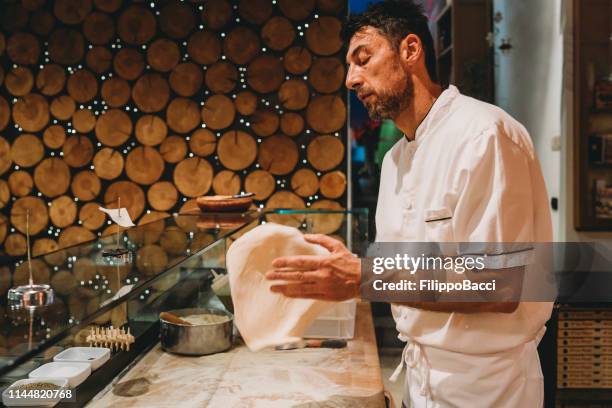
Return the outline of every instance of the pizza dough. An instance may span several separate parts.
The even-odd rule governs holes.
[[[333,306],[334,302],[289,298],[270,291],[270,287],[276,282],[267,280],[264,275],[272,268],[272,261],[279,257],[297,255],[322,255],[329,254],[328,250],[318,245],[306,242],[298,229],[271,223],[259,226],[248,232],[233,243],[227,253],[226,260],[235,315],[235,324],[249,349],[255,351],[268,347],[299,341],[305,331],[320,314]]]

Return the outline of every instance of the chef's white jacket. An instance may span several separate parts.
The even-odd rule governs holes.
[[[386,154],[383,162],[376,218],[377,234],[376,240],[380,242],[552,242],[552,229],[546,189],[533,145],[525,128],[500,108],[460,94],[452,85],[440,95],[417,130],[413,142],[403,138]],[[400,339],[407,342],[403,357],[407,370],[404,401],[407,406],[449,407],[541,407],[543,398],[543,379],[536,348],[552,309],[552,303],[528,303],[522,302],[514,313],[478,313],[472,314],[433,312],[397,305],[391,305]]]

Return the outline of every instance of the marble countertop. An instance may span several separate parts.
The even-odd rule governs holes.
[[[281,351],[269,350],[251,352],[244,346],[235,347],[228,352],[199,357],[184,357],[163,352],[158,344],[151,350],[124,375],[90,402],[87,407],[168,407],[175,406],[188,407],[259,408],[294,407],[307,408],[322,407],[381,408],[385,407],[380,367],[369,303],[362,302],[357,305],[355,336],[344,349],[308,349]]]

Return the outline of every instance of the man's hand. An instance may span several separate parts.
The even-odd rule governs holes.
[[[340,241],[322,234],[307,234],[303,236],[307,242],[318,244],[329,250],[332,254],[323,256],[308,255],[284,257],[275,259],[272,264],[274,269],[266,273],[266,278],[270,280],[283,280],[287,283],[272,285],[271,290],[276,293],[280,293],[288,297],[297,298],[306,298],[331,301],[343,301],[359,296],[359,288],[361,276],[361,260],[351,253]]]

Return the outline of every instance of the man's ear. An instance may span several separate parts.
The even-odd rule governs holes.
[[[410,67],[413,67],[421,57],[422,53],[422,44],[420,39],[417,35],[413,34],[409,34],[405,37],[404,37],[400,43],[399,51],[401,63]]]

